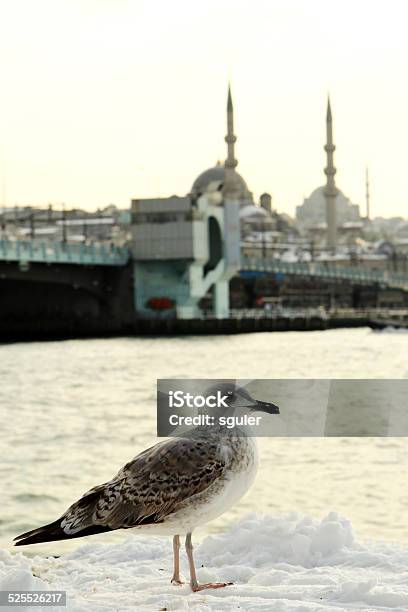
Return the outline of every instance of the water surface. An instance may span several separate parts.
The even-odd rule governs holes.
[[[309,332],[283,332],[207,337],[102,339],[4,345],[0,347],[0,403],[2,430],[0,446],[0,477],[2,485],[2,501],[0,515],[0,546],[10,547],[13,535],[56,519],[74,501],[92,486],[109,480],[122,465],[155,440],[155,399],[157,378],[369,378],[408,378],[408,334],[354,329]],[[242,502],[203,529],[203,533],[218,531],[250,511],[278,514],[289,512],[309,513],[320,518],[333,509],[348,517],[361,538],[381,539],[408,542],[408,526],[406,521],[408,465],[408,438],[260,438],[261,466],[256,483]],[[77,546],[76,541],[31,547],[32,552],[58,553]],[[105,542],[123,537],[123,532],[92,537]]]

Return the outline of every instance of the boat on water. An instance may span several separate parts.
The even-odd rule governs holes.
[[[383,316],[379,315],[369,319],[368,324],[372,329],[377,329],[379,330],[387,328],[404,329],[408,329],[408,314],[399,312],[393,314],[389,313]]]

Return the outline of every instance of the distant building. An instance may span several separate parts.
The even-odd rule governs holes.
[[[271,214],[266,211],[263,207],[250,204],[240,209],[241,230],[243,237],[255,231],[258,232],[264,232],[274,230],[276,229],[276,221]]]
[[[255,203],[253,195],[242,175],[238,173],[236,169],[238,162],[236,158],[235,145],[237,138],[234,132],[234,111],[230,87],[229,86],[227,104],[227,132],[225,139],[227,146],[227,156],[225,162],[218,161],[216,165],[201,172],[194,181],[190,191],[187,196],[191,201],[193,207],[201,195],[205,194],[211,204],[220,204],[227,193],[231,199],[239,204],[240,210],[239,214],[242,236],[246,237],[253,234],[254,239],[262,242],[261,233],[269,233],[269,239],[275,241],[280,234],[282,229],[287,227],[287,221],[272,209],[272,196],[268,193],[263,193],[260,197],[259,205]],[[160,199],[164,204],[168,202],[171,209],[174,197]]]
[[[260,197],[260,206],[265,210],[270,213],[272,213],[272,198],[270,194],[268,193],[262,193]]]
[[[315,189],[307,199],[306,197],[302,205],[296,207],[296,221],[299,229],[305,233],[320,233],[324,230],[326,237],[326,247],[335,252],[338,242],[338,233],[350,233],[351,226],[346,224],[361,222],[359,206],[351,202],[335,184],[336,169],[333,162],[335,147],[333,141],[332,110],[328,99],[326,119],[326,144],[324,148],[326,155],[326,166],[324,170],[326,177],[326,184]],[[353,226],[353,231],[357,228]]]
[[[262,253],[271,255],[273,248],[281,243],[283,236],[292,230],[291,223],[287,216],[278,214],[272,207],[272,196],[268,193],[264,193],[260,196],[259,205],[255,203],[253,196],[244,178],[236,170],[238,162],[235,156],[235,145],[236,139],[233,128],[233,106],[231,93],[229,88],[227,107],[227,133],[225,140],[228,146],[228,152],[225,163],[218,161],[215,166],[204,171],[195,179],[189,195],[194,200],[204,193],[210,196],[212,202],[221,202],[222,198],[221,194],[226,188],[234,195],[233,199],[239,203],[240,209],[239,213],[241,230],[242,246],[244,254],[254,255]]]

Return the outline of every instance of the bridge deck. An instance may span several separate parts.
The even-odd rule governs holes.
[[[377,284],[389,287],[408,290],[408,276],[387,271],[381,271],[371,270],[361,267],[350,267],[340,266],[335,263],[331,264],[315,262],[287,262],[277,259],[264,259],[241,257],[241,271],[270,273],[320,278],[330,280],[346,280],[356,284],[365,284],[370,285]]]
[[[24,241],[16,241],[0,239],[0,261],[17,261],[22,263],[35,262],[86,265],[125,266],[131,256],[128,247],[120,247],[98,243],[89,245],[58,242],[30,240]],[[387,271],[376,271],[361,267],[348,267],[318,262],[287,262],[277,259],[266,259],[241,257],[241,272],[264,273],[270,273],[294,276],[312,277],[330,280],[345,280],[353,283],[371,285],[376,284],[386,287],[397,288],[408,290],[408,276]]]
[[[23,263],[29,262],[89,265],[122,266],[126,264],[129,258],[129,253],[128,249],[104,244],[75,244],[59,242],[43,241],[22,241],[0,240],[0,260],[7,261],[17,261]]]

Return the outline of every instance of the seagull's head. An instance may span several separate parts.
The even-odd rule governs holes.
[[[213,386],[206,391],[206,395],[212,395],[219,391],[225,399],[225,402],[229,408],[233,410],[241,408],[252,411],[260,412],[264,412],[268,414],[280,414],[279,408],[275,403],[254,399],[245,388],[239,386],[232,382],[223,382]]]

